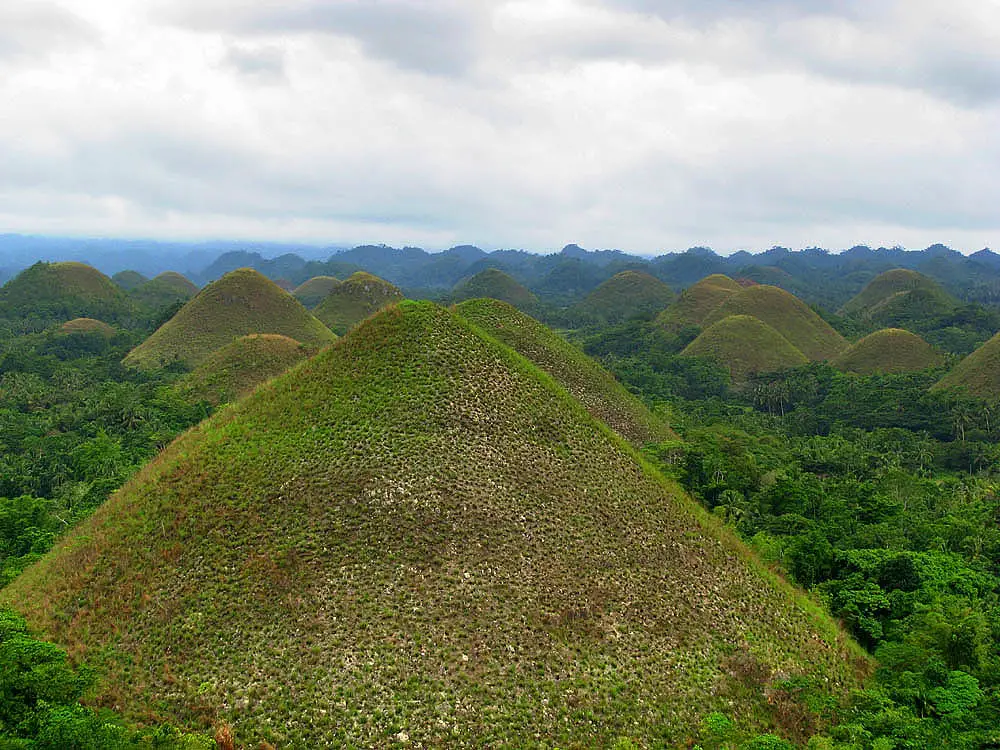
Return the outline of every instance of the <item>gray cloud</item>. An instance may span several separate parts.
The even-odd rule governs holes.
[[[261,82],[270,83],[283,82],[287,81],[285,52],[283,48],[273,45],[252,45],[234,44],[228,48],[223,59],[223,63],[243,75]]]
[[[0,6],[0,59],[20,57],[36,57],[58,49],[63,49],[92,44],[98,41],[98,34],[94,28],[77,15],[52,3],[38,1],[28,2],[21,0],[5,0]]]

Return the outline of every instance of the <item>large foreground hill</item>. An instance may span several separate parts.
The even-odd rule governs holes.
[[[452,313],[428,303],[403,302],[362,323],[349,336],[183,436],[1,595],[43,632],[81,655],[97,659],[105,671],[93,697],[135,718],[164,717],[188,727],[227,720],[247,747],[266,740],[281,747],[387,746],[399,741],[422,747],[605,747],[624,735],[644,745],[682,745],[710,710],[721,709],[747,727],[781,723],[776,680],[808,674],[835,694],[853,686],[852,651],[827,617],[752,560],[747,551],[536,366]]]

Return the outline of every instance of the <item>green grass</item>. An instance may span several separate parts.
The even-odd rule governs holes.
[[[991,400],[1000,398],[1000,332],[959,362],[944,378],[934,385],[932,389],[956,388],[963,389],[978,397]]]
[[[146,276],[135,270],[124,270],[116,273],[110,278],[113,282],[126,291],[130,291],[150,280]]]
[[[777,287],[766,285],[755,285],[744,289],[728,298],[705,319],[705,325],[711,325],[731,315],[749,315],[757,318],[778,332],[811,361],[831,359],[848,347],[848,342],[816,313],[794,295]]]
[[[313,311],[316,317],[336,333],[341,335],[361,321],[387,306],[401,301],[404,297],[401,291],[391,283],[369,273],[360,271],[353,274],[340,284],[335,286],[325,298]]]
[[[655,415],[598,363],[546,326],[521,312],[508,303],[492,299],[478,299],[462,302],[454,308],[459,315],[512,348],[546,372],[567,389],[589,412],[634,444],[657,442],[676,437],[667,424]]]
[[[775,371],[807,364],[808,358],[775,329],[755,317],[748,315],[732,315],[721,320],[708,327],[682,351],[683,355],[710,358],[729,368],[733,382],[741,382],[753,374]]]
[[[0,289],[0,317],[25,320],[37,319],[46,323],[66,321],[78,317],[89,317],[115,323],[127,323],[137,316],[138,308],[126,295],[124,291],[98,270],[83,263],[73,262],[43,263],[39,262],[23,271]]]
[[[884,320],[887,324],[913,306],[918,312],[929,304],[934,309],[949,309],[954,307],[955,303],[934,280],[918,272],[907,269],[893,269],[877,276],[857,295],[846,303],[839,314]],[[913,296],[910,292],[920,292]]]
[[[244,335],[255,333],[273,333],[287,336],[308,346],[319,347],[335,340],[335,335],[307,311],[293,297],[256,271],[246,268],[231,272],[205,288],[145,341],[129,353],[124,360],[125,365],[142,369],[153,369],[177,362],[193,368],[207,359],[211,354]]]
[[[116,335],[116,331],[113,327],[102,321],[90,318],[81,317],[65,322],[59,327],[57,333],[65,335],[97,335],[108,339],[112,338]]]
[[[861,339],[831,362],[838,369],[863,375],[910,372],[922,370],[943,365],[945,357],[919,336],[906,330],[889,328],[877,331]]]
[[[523,311],[532,311],[538,304],[538,298],[529,290],[509,275],[496,268],[489,268],[457,283],[452,292],[453,299],[457,301],[478,298],[491,298],[506,302]]]
[[[335,277],[329,276],[317,276],[309,279],[294,289],[292,293],[306,308],[311,309],[315,307],[321,302],[335,289],[340,286],[341,281]]]
[[[706,318],[729,297],[741,291],[742,287],[729,277],[721,274],[713,274],[699,281],[681,293],[677,300],[659,315],[655,321],[658,325],[672,332],[691,326],[702,326]]]
[[[131,290],[130,294],[138,303],[151,310],[158,310],[180,302],[186,302],[195,296],[198,292],[198,287],[182,275],[176,272],[169,271],[160,274],[152,279]]]
[[[190,402],[204,401],[216,406],[236,400],[314,353],[293,339],[277,334],[251,334],[238,339],[214,353],[193,371],[177,381],[174,388],[178,395]]]
[[[610,323],[621,322],[636,315],[656,313],[664,310],[675,298],[673,291],[663,282],[647,273],[640,271],[628,270],[617,274],[600,285],[575,307],[576,312]]]
[[[814,604],[766,571],[744,546],[536,366],[455,314],[429,303],[403,302],[367,320],[337,343],[186,433],[38,563],[0,593],[41,631],[104,670],[92,700],[118,706],[130,718],[162,717],[192,729],[227,720],[247,748],[265,740],[279,747],[388,746],[404,737],[415,747],[602,747],[629,736],[643,746],[677,746],[687,741],[705,714],[719,709],[749,728],[768,728],[780,721],[767,699],[773,680],[802,673],[836,696],[851,690],[867,663]]]

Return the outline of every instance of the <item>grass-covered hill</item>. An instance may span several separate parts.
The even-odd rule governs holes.
[[[530,311],[537,307],[539,301],[536,295],[505,272],[495,268],[487,268],[472,276],[462,280],[456,284],[452,291],[453,300],[459,301],[478,298],[491,298],[506,302],[523,311]]]
[[[90,317],[113,323],[130,323],[138,314],[138,308],[123,290],[97,269],[79,262],[65,262],[49,263],[39,262],[26,269],[0,288],[0,317],[20,321],[27,328],[44,328],[54,322],[62,322],[79,317]]]
[[[686,327],[701,327],[706,318],[729,297],[741,291],[742,287],[736,281],[722,274],[713,274],[700,280],[682,292],[677,299],[656,318],[656,324],[674,333]]]
[[[116,331],[113,327],[102,321],[91,318],[82,317],[73,319],[62,324],[58,329],[58,334],[63,335],[95,335],[110,339],[116,335]]]
[[[914,270],[901,268],[897,268],[882,273],[874,278],[855,296],[843,305],[839,313],[843,315],[863,315],[884,302],[893,295],[918,289],[934,290],[939,289],[938,285],[930,278]]]
[[[933,389],[952,388],[961,388],[975,396],[991,401],[1000,398],[1000,332],[959,362],[946,376],[935,385]]]
[[[148,277],[137,271],[133,270],[124,270],[116,273],[110,278],[113,282],[126,291],[130,291],[149,281]]]
[[[403,293],[392,283],[366,272],[356,272],[334,288],[313,310],[314,315],[336,333],[341,335],[353,326],[386,306],[399,302],[404,298]]]
[[[508,303],[492,299],[478,299],[461,302],[454,309],[459,315],[512,348],[553,377],[586,407],[588,411],[634,444],[657,442],[675,437],[668,425],[654,414],[598,363],[546,326],[516,309]]]
[[[880,373],[893,373],[912,372],[940,366],[944,363],[944,356],[919,336],[909,331],[898,329],[882,329],[862,338],[833,360],[832,364],[839,369],[863,375],[870,375]]]
[[[805,364],[810,360],[777,330],[752,315],[731,315],[709,326],[682,351],[682,355],[710,358],[728,368],[734,382],[744,381],[748,376],[759,373],[772,372]]]
[[[907,269],[894,269],[878,275],[856,296],[846,303],[840,313],[869,321],[877,325],[923,328],[956,309],[959,303],[952,297],[934,280],[918,272]]]
[[[643,271],[627,270],[615,275],[601,284],[573,308],[575,315],[611,323],[617,323],[638,315],[646,315],[664,310],[675,298],[673,291],[665,283]]]
[[[748,287],[729,297],[705,318],[705,325],[709,326],[732,315],[749,315],[757,318],[778,332],[810,360],[824,360],[831,359],[848,347],[848,342],[815,312],[795,296],[780,288],[766,285],[756,285]]]
[[[142,369],[152,369],[178,362],[194,368],[216,351],[242,336],[254,333],[273,333],[287,336],[308,346],[318,347],[333,341],[337,337],[311,314],[293,297],[257,272],[250,269],[238,269],[207,286],[146,340],[128,354],[124,360],[125,365]]]
[[[186,302],[195,296],[198,291],[198,287],[184,276],[178,272],[167,271],[133,289],[130,294],[138,303],[151,310],[159,310],[181,302]]]
[[[203,401],[216,405],[233,401],[249,392],[262,383],[282,373],[314,352],[289,337],[276,334],[251,334],[239,338],[215,352],[190,373],[181,378],[174,386],[175,392],[187,401],[194,402]]]
[[[139,720],[160,716],[187,728],[225,720],[247,748],[266,741],[283,748],[411,745],[415,747],[608,747],[624,736],[643,746],[675,747],[689,741],[708,712],[719,709],[745,726],[785,726],[802,714],[787,684],[804,674],[833,694],[851,689],[860,657],[819,608],[756,563],[740,543],[533,364],[453,313],[429,303],[403,302],[367,320],[337,343],[186,433],[1,593],[41,633],[103,668],[92,699]]]
[[[306,308],[312,309],[325,299],[329,294],[341,284],[340,280],[332,276],[321,275],[310,278],[294,289],[292,293]]]

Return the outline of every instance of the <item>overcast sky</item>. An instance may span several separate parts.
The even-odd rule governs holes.
[[[0,5],[0,230],[102,236],[311,240],[327,243],[383,242],[441,248],[460,243],[550,251],[568,243],[648,253],[708,244],[721,252],[771,247],[948,244],[965,252],[1000,243],[1000,0],[33,0],[1,0]]]

